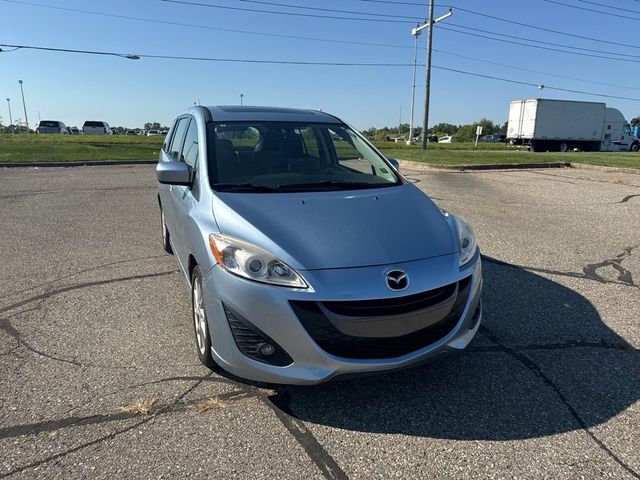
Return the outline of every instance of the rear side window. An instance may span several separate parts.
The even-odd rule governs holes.
[[[168,152],[169,157],[174,161],[181,161],[181,151],[182,145],[186,130],[188,126],[189,120],[188,118],[180,118],[176,126],[175,132]]]
[[[183,148],[182,149],[182,156],[181,161],[183,161],[193,168],[195,168],[197,162],[199,149],[198,146],[198,133],[197,124],[195,120],[191,120],[186,135]]]

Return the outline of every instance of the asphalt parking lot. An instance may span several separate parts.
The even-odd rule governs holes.
[[[406,175],[429,193],[444,208],[465,217],[474,225],[485,259],[484,319],[481,331],[465,353],[401,372],[309,388],[262,388],[214,374],[198,363],[193,339],[188,296],[173,257],[162,253],[153,166],[0,169],[0,478],[615,478],[640,478],[640,175],[581,169],[505,171],[467,173],[405,170]]]

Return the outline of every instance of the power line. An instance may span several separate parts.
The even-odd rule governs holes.
[[[615,10],[630,13],[636,14],[640,14],[640,11],[626,9],[622,9],[618,7],[614,7],[610,5],[600,3],[587,0],[575,0],[582,3],[584,3],[602,7],[605,8],[615,8]],[[640,1],[640,0],[634,0],[636,1]]]
[[[130,59],[133,60],[138,60],[142,57],[134,54],[117,53],[113,52],[97,51],[86,50],[68,49],[49,47],[32,46],[20,45],[0,44],[0,47],[7,47],[12,48],[12,50],[4,50],[0,48],[0,53],[8,53],[23,49],[29,49],[45,51],[49,51],[69,53],[78,53],[103,56],[112,56]]]
[[[408,67],[414,65],[411,63],[392,63],[388,62],[374,63],[360,62],[362,63],[348,62],[308,61],[278,60],[250,59],[245,59],[214,57],[178,56],[169,55],[139,54],[129,54],[101,51],[96,51],[76,49],[67,49],[50,47],[23,45],[0,44],[0,53],[7,53],[10,51],[2,50],[1,47],[7,47],[16,50],[22,49],[94,55],[113,56],[137,60],[143,58],[178,60],[205,61],[214,62],[237,63],[268,64],[289,65],[337,66],[378,67]]]
[[[441,4],[436,6],[448,8],[453,8],[458,12],[462,12],[502,22],[521,26],[537,30],[589,41],[606,44],[631,48],[640,49],[640,45],[612,41],[565,32],[526,23],[519,21],[479,12],[464,8],[451,4]],[[425,7],[423,3],[397,1],[377,0],[358,0],[364,2],[417,6]],[[587,3],[596,3],[583,0],[575,0]],[[549,0],[544,0],[559,4],[560,2]],[[639,3],[640,0],[631,0]],[[570,7],[571,5],[562,4]],[[605,12],[596,12],[599,13],[607,13]]]
[[[554,48],[550,47],[546,47],[519,42],[512,40],[501,39],[475,33],[468,32],[444,26],[439,26],[439,28],[465,35],[488,39],[504,43],[529,47],[548,51],[552,51],[575,55],[596,58],[621,61],[633,63],[640,63],[640,60],[636,60],[629,58],[622,58],[578,52]]]
[[[510,65],[470,56],[455,53],[437,49],[432,50],[437,53],[473,61],[480,63],[499,66],[505,68],[544,75],[552,77],[592,84],[612,87],[624,89],[640,91],[640,87],[633,87],[611,83],[588,80],[581,78],[568,76],[557,74]]]
[[[453,26],[459,28],[498,36],[546,45],[550,45],[556,47],[568,48],[576,50],[594,53],[598,53],[608,55],[613,55],[610,51],[592,49],[557,43],[558,42],[548,42],[540,40],[500,33],[457,24],[453,22],[448,22],[447,25]],[[614,55],[624,57],[636,58],[640,59],[640,55],[625,54],[619,53],[612,53]]]
[[[169,21],[115,14],[48,5],[18,0],[3,0],[8,2],[21,5],[45,8],[104,17],[146,22],[164,25],[168,25],[209,30],[260,36],[290,39],[354,45],[410,49],[411,47],[407,45],[377,43],[304,36],[282,34],[234,29],[187,23]],[[588,80],[524,68],[477,58],[440,50],[433,50],[443,54],[471,60],[479,62],[532,73],[536,73],[559,78],[593,84],[633,90],[640,90],[637,88],[609,83]],[[493,32],[486,32],[498,35],[503,35]],[[470,27],[459,26],[463,28],[472,28]],[[423,46],[420,50],[426,50]],[[375,0],[382,2],[383,0]]]
[[[260,0],[236,0],[241,2],[265,5],[290,8],[306,10],[349,14],[356,15],[360,15],[390,18],[396,18],[415,21],[416,17],[403,16],[379,13],[356,11],[323,8],[317,7],[302,6],[293,4],[280,3]]]
[[[545,2],[559,5],[579,10],[596,13],[613,17],[636,21],[640,20],[640,17],[630,17],[626,15],[619,14],[597,10],[591,8],[583,7],[562,2],[554,0],[544,0]]]
[[[121,19],[176,26],[224,32],[245,34],[259,36],[300,40],[319,41],[331,43],[346,44],[356,45],[410,49],[411,47],[407,45],[377,43],[373,42],[365,42],[324,38],[272,33],[227,28],[196,24],[161,20],[117,14],[113,14],[101,12],[48,5],[25,1],[17,0],[3,0],[3,1],[16,4],[84,14]]]
[[[298,13],[294,12],[285,12],[269,10],[247,8],[241,7],[235,7],[209,4],[198,2],[183,0],[159,0],[163,2],[175,4],[186,5],[228,10],[249,12],[301,17],[331,19],[354,21],[374,22],[383,23],[399,23],[406,24],[407,20],[378,19],[370,18],[347,17],[341,16]]]
[[[210,57],[176,56],[167,55],[137,54],[138,55],[103,51],[95,51],[24,45],[0,44],[0,48],[4,47],[16,49],[25,49],[106,56],[113,56],[138,60],[143,58],[156,59],[215,62],[261,64],[316,66],[382,67],[412,67],[414,63],[362,63],[340,62],[323,62],[255,59],[222,58]],[[433,68],[471,76],[538,88],[538,84],[462,70],[433,65]],[[551,86],[545,84],[546,89],[591,96],[619,99],[640,102],[640,98],[618,96]],[[424,64],[419,66],[424,67]]]
[[[538,26],[500,17],[479,12],[455,6],[451,6],[458,11],[511,24],[522,26],[537,30],[580,39],[606,44],[631,48],[640,49],[640,45],[623,43],[611,41],[565,32]]]
[[[516,84],[534,87],[539,87],[540,85],[532,83],[503,78],[490,75],[479,74],[451,68],[438,66],[433,66],[433,68],[478,77]],[[619,99],[640,102],[640,98],[617,96],[577,90],[560,88],[551,86],[545,84],[543,88],[547,89],[565,92],[599,97]]]

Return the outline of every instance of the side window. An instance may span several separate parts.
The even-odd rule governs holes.
[[[196,121],[192,119],[189,125],[186,135],[182,152],[181,162],[183,161],[195,170],[199,152],[198,143],[198,130]]]
[[[181,154],[182,142],[189,122],[189,118],[181,118],[177,123],[170,147],[169,148],[168,155],[172,161],[181,161],[180,154]]]

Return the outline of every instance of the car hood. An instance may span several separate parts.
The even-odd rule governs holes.
[[[224,193],[217,192],[213,200],[213,212],[221,233],[250,242],[268,251],[294,268],[301,270],[329,269],[391,264],[406,262],[454,253],[458,251],[455,235],[441,211],[425,194],[410,183],[399,186],[362,190],[264,194]]]

